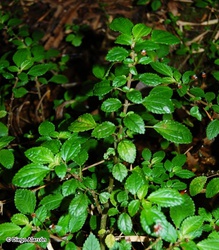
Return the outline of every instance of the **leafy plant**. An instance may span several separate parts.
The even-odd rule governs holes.
[[[2,54],[0,60],[0,74],[5,82],[4,86],[1,86],[2,98],[1,102],[3,103],[7,95],[11,95],[11,102],[9,103],[8,116],[8,126],[11,125],[13,118],[13,105],[14,99],[23,97],[29,93],[31,88],[35,87],[39,102],[39,113],[37,117],[40,122],[45,119],[44,109],[42,104],[46,94],[41,90],[45,85],[53,83],[58,84],[63,84],[68,82],[68,78],[60,73],[66,68],[66,63],[69,57],[63,56],[59,62],[55,63],[55,58],[59,57],[59,51],[51,49],[52,50],[45,51],[43,47],[39,42],[42,37],[42,33],[37,31],[32,34],[30,34],[27,26],[21,24],[21,19],[13,18],[7,13],[1,13],[0,18],[0,29],[8,34],[9,38],[8,41],[11,45],[9,52]],[[5,107],[1,104],[2,112]]]
[[[113,250],[120,249],[131,250],[132,242],[140,240],[146,249],[210,249],[219,247],[219,237],[216,229],[219,217],[218,208],[209,211],[202,207],[197,207],[192,197],[206,189],[206,197],[211,198],[218,194],[218,177],[214,178],[206,185],[208,176],[196,176],[193,172],[185,168],[187,157],[182,151],[180,144],[190,144],[194,137],[188,126],[194,127],[194,123],[209,119],[206,132],[209,139],[213,139],[219,134],[217,114],[219,109],[219,96],[212,92],[206,92],[198,87],[194,87],[192,77],[195,72],[189,71],[182,73],[169,64],[169,54],[170,48],[180,43],[179,39],[170,33],[162,30],[153,30],[142,23],[134,24],[127,18],[116,18],[110,24],[111,30],[119,33],[115,41],[116,46],[109,50],[106,56],[108,67],[94,65],[93,73],[97,80],[93,88],[92,95],[98,98],[100,107],[96,115],[84,113],[74,120],[69,118],[56,125],[47,119],[38,126],[39,135],[34,146],[24,150],[26,161],[14,174],[12,181],[15,188],[14,203],[16,210],[10,221],[0,225],[0,242],[10,241],[11,237],[26,238],[30,237],[43,238],[45,242],[29,242],[17,247],[17,249],[31,249],[44,248],[57,242],[63,249],[103,250],[107,248]],[[22,43],[12,57],[12,66],[3,55],[1,73],[3,77],[10,73],[13,81],[20,78],[21,74],[30,80],[46,84],[51,81],[62,84],[64,77],[58,75],[50,76],[49,81],[40,78],[56,68],[49,57],[46,65],[41,62],[47,52],[33,54],[34,47]],[[177,110],[183,110],[189,114],[189,120],[183,120],[177,116]],[[159,148],[154,150],[148,146],[150,139],[158,144]],[[6,127],[3,125],[7,142],[2,147],[7,147],[10,142]],[[144,141],[143,149],[138,147],[139,137]],[[19,90],[18,79],[13,89]],[[6,169],[8,163],[0,162]],[[8,18],[2,16],[2,24]],[[164,150],[170,148],[170,153]]]

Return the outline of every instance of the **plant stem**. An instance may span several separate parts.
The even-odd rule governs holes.
[[[101,229],[106,230],[107,226],[107,221],[108,215],[107,215],[109,207],[109,200],[104,206],[103,212],[101,217],[100,228]],[[111,177],[109,177],[109,182],[108,191],[110,194],[113,190],[114,183],[114,179]],[[101,234],[100,237],[100,242],[101,250],[105,250],[106,247],[105,246],[104,240],[105,236],[105,234]]]

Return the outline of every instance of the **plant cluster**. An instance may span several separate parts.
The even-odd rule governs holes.
[[[18,20],[13,19],[7,14],[0,13],[0,29],[9,36],[16,52],[3,53],[0,60],[1,91],[11,95],[11,103],[6,111],[3,101],[0,112],[1,118],[8,117],[6,125],[3,120],[0,124],[0,150],[1,178],[10,173],[14,190],[13,203],[16,208],[9,221],[0,224],[0,243],[5,244],[9,237],[23,239],[30,237],[47,239],[43,242],[30,242],[16,245],[17,250],[52,247],[57,244],[64,249],[102,250],[106,249],[117,250],[130,250],[134,241],[140,241],[145,249],[175,249],[210,250],[219,248],[219,235],[217,231],[219,216],[219,208],[214,207],[210,210],[195,204],[194,197],[202,192],[206,198],[214,198],[219,193],[219,177],[215,176],[197,176],[191,171],[185,168],[187,159],[180,145],[192,143],[193,135],[188,126],[203,120],[207,121],[206,136],[211,140],[219,135],[219,93],[209,92],[193,85],[193,71],[180,72],[169,64],[170,49],[181,42],[177,37],[166,31],[154,30],[141,23],[134,24],[127,18],[116,18],[110,24],[110,29],[119,33],[115,41],[116,46],[109,50],[106,56],[109,67],[94,65],[93,73],[97,80],[89,94],[99,99],[100,106],[97,114],[83,113],[74,121],[68,116],[58,124],[52,119],[43,120],[38,127],[38,136],[33,147],[23,148],[26,164],[19,165],[16,153],[11,143],[15,138],[9,134],[9,127],[12,115],[13,100],[22,97],[28,93],[28,83],[35,84],[41,101],[40,87],[51,82],[58,84],[66,83],[68,79],[60,73],[65,68],[66,58],[62,57],[60,62],[54,61],[58,51],[45,51],[39,43],[39,37],[34,33],[31,37],[25,26],[18,26]],[[180,119],[177,114],[177,110],[184,110],[190,119]],[[153,150],[147,140],[153,140],[159,145],[159,149]],[[144,148],[138,148],[139,138],[144,141]],[[214,76],[218,79],[218,72],[214,72]]]

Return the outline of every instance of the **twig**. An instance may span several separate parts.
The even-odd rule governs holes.
[[[195,26],[202,26],[213,25],[219,23],[219,19],[214,19],[212,20],[206,21],[199,23],[188,22],[179,20],[175,23],[179,26],[188,26],[186,25]]]
[[[42,101],[45,96],[45,93],[43,97],[41,95],[40,87],[40,83],[37,78],[37,76],[35,79],[37,91],[38,96],[39,100],[39,102],[36,108],[36,112],[35,113],[37,118],[38,116],[38,110],[40,106],[41,108],[41,114],[43,118],[43,120],[45,120],[44,113],[44,111]],[[38,119],[39,121],[39,118]]]
[[[88,166],[82,169],[82,171],[84,171],[91,168],[101,164],[105,162],[105,160],[102,160],[98,162]]]
[[[51,242],[49,241],[47,245],[47,249],[50,250],[54,250],[54,248],[52,246]]]
[[[205,35],[206,34],[210,31],[208,30],[206,30],[206,31],[194,38],[192,40],[185,43],[188,47],[189,46],[193,43],[196,42],[200,42],[203,38]]]

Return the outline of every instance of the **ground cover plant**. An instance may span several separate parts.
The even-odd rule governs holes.
[[[11,45],[11,50],[1,52],[0,65],[1,84],[0,139],[1,213],[5,214],[0,225],[0,242],[5,249],[66,249],[98,250],[163,249],[210,250],[219,248],[219,238],[218,229],[219,211],[217,199],[219,188],[218,170],[201,172],[196,161],[192,167],[188,164],[191,146],[199,133],[206,142],[216,141],[219,133],[219,99],[218,86],[219,74],[216,68],[210,71],[214,89],[202,87],[206,84],[205,73],[201,73],[204,83],[198,83],[195,70],[187,70],[183,72],[174,66],[170,59],[170,53],[176,53],[180,56],[188,53],[193,63],[191,54],[202,46],[189,47],[180,31],[176,29],[176,34],[150,27],[142,23],[135,23],[124,17],[115,18],[109,24],[109,28],[116,36],[113,46],[107,51],[104,65],[95,64],[92,68],[93,80],[84,84],[80,93],[73,98],[69,90],[61,92],[62,96],[52,102],[56,111],[53,115],[47,116],[42,102],[50,95],[49,87],[70,84],[64,74],[69,59],[69,55],[62,55],[55,49],[45,50],[40,41],[42,34],[37,31],[31,33],[21,20],[2,11],[0,17],[0,30]],[[25,98],[27,94],[38,101],[33,120],[37,120],[37,128],[25,134],[22,142],[19,138],[19,130],[13,131],[13,121],[23,122],[18,117],[27,102]],[[211,40],[206,56],[218,66],[218,41]],[[82,31],[78,26],[73,26],[73,34],[67,37],[67,41],[79,46],[83,38]],[[87,105],[91,102],[96,102],[96,109],[91,112]],[[160,1],[151,1],[155,9],[159,7]],[[167,22],[177,22],[171,15]],[[17,111],[17,103],[22,103]],[[202,128],[200,133],[197,128]]]

